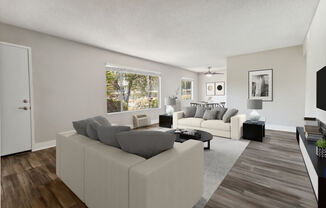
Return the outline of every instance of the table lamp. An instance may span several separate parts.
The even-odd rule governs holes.
[[[257,110],[261,110],[262,108],[262,100],[258,99],[256,99],[250,100],[250,98],[247,102],[247,108],[252,110],[250,114],[249,115],[249,120],[254,121],[259,121],[260,117],[260,116]]]
[[[176,97],[166,97],[165,100],[166,110],[166,114],[171,115],[172,115],[174,111],[174,107],[172,107],[176,105]]]

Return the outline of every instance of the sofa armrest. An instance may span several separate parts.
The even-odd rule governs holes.
[[[178,128],[178,120],[182,118],[183,118],[184,113],[182,112],[184,111],[177,111],[179,112],[174,112],[173,115],[173,128],[176,129]]]
[[[73,136],[73,135],[77,134],[76,131],[72,130],[70,131],[62,132],[57,134],[56,137],[56,174],[60,179],[61,175],[61,149],[62,143],[64,143],[69,136]]]
[[[175,147],[136,165],[131,168],[129,174],[130,178],[129,179],[130,182],[129,187],[130,192],[129,201],[130,199],[129,208],[167,208],[186,208],[193,207],[200,198],[203,192],[204,161],[203,148],[203,143],[195,140],[189,140],[181,144],[176,144]]]
[[[85,203],[84,184],[84,174],[85,168],[84,166],[85,148],[89,146],[94,144],[99,143],[99,141],[91,139],[85,136],[77,134],[75,131],[65,131],[57,134],[56,139],[56,173],[59,178]]]
[[[240,139],[242,136],[242,132],[243,124],[246,120],[246,115],[244,114],[239,114],[232,117],[231,118],[231,139]]]
[[[128,208],[129,200],[129,172],[130,168],[138,163],[145,161],[145,159],[136,155],[125,152],[118,148],[117,148],[99,143],[87,147],[85,151],[85,176],[84,180],[85,186],[85,202],[87,207],[98,208]]]

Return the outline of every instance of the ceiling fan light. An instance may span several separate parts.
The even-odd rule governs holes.
[[[212,74],[211,73],[207,73],[206,76],[208,77],[212,77]]]

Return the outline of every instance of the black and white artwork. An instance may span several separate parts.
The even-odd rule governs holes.
[[[215,85],[215,95],[218,96],[224,96],[225,94],[225,82],[221,81],[220,82],[216,82]]]
[[[264,70],[259,70],[249,71],[248,78],[248,98],[251,99],[260,99],[264,101],[272,101],[273,99],[273,70],[271,69],[268,69]]]

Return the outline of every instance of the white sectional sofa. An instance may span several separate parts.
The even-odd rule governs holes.
[[[70,131],[57,134],[56,160],[56,172],[58,177],[90,208],[165,208],[191,208],[201,197],[203,193],[203,178],[204,170],[203,143],[195,140],[190,140],[183,143],[176,143],[172,149],[163,152],[147,160],[139,156],[125,152],[120,149],[100,143],[100,142],[78,134],[74,131]]]
[[[244,114],[239,114],[232,117],[231,116],[231,121],[230,123],[226,123],[222,120],[205,120],[201,118],[195,118],[191,117],[187,118],[184,118],[184,114],[183,110],[178,112],[174,112],[173,115],[173,128],[175,129],[179,128],[194,129],[206,131],[216,136],[224,137],[229,138],[236,139],[240,139],[242,136],[242,131],[243,123],[244,123],[246,119],[246,115]]]

